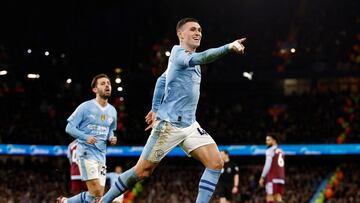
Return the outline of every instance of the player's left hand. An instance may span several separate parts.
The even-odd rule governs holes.
[[[238,187],[236,186],[235,185],[232,189],[232,194],[236,194],[238,191]]]
[[[150,129],[152,129],[153,126],[155,122],[156,118],[156,113],[152,111],[148,111],[150,112],[145,116],[145,120],[148,125],[146,129],[144,130],[146,131]]]
[[[117,142],[117,137],[116,136],[112,136],[111,138],[110,136],[109,142],[110,140],[110,145],[115,145]]]
[[[259,185],[262,187],[264,187],[264,183],[265,181],[263,177],[261,177],[259,181]]]
[[[242,38],[237,40],[236,40],[233,42],[229,44],[229,48],[233,51],[240,54],[244,54],[245,47],[244,47],[243,43],[246,39],[247,38]]]

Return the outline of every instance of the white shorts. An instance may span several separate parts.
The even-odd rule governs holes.
[[[101,186],[105,186],[106,178],[106,166],[101,164],[94,160],[88,159],[79,158],[78,160],[78,164],[82,181],[86,181],[95,179],[99,179],[100,183]]]
[[[204,130],[199,126],[198,122],[194,122],[191,126],[184,128],[180,128],[173,126],[170,122],[164,121],[156,121],[153,129],[148,139],[141,156],[145,159],[151,162],[156,163],[160,162],[172,149],[178,145],[183,149],[185,153],[189,156],[192,151],[202,146],[215,143],[211,136]]]

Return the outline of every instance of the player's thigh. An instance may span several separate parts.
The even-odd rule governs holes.
[[[180,130],[172,126],[169,122],[165,121],[156,121],[155,125],[149,137],[141,155],[142,159],[146,160],[153,163],[159,163],[166,155],[168,153],[175,147],[185,139],[185,134]]]
[[[99,163],[95,160],[90,159],[86,159],[80,158],[78,162],[80,171],[81,177],[83,181],[86,181],[86,185],[88,189],[88,190],[93,192],[93,194],[99,194],[103,189],[105,185],[106,179],[106,166]]]
[[[220,162],[221,163],[222,162],[221,158],[220,153],[216,144],[212,137],[204,130],[201,127],[196,121],[187,132],[187,136],[186,137],[182,143],[180,143],[181,148],[190,156],[191,156],[200,161],[207,167],[212,168],[217,168]]]

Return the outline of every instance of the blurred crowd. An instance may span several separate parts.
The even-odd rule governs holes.
[[[342,170],[343,168],[345,174],[344,179],[339,186],[339,187],[335,188],[333,197],[325,202],[328,203],[351,203],[360,202],[360,165],[357,163],[353,163],[342,167]]]
[[[28,157],[27,158],[13,159],[15,158],[1,159],[0,162],[0,202],[5,203],[53,203],[59,194],[67,194],[68,189],[67,180],[68,173],[67,168],[63,168],[64,159],[58,158],[40,158],[40,159]]]
[[[141,197],[137,200],[142,203],[146,203],[165,202],[165,200],[172,203],[189,203],[193,202],[192,200],[196,199],[198,183],[204,168],[197,163],[188,165],[182,164],[182,168],[177,165],[165,164],[154,171],[154,175],[144,182],[144,190]],[[329,168],[325,166],[305,164],[303,165],[289,165],[286,169],[286,180],[285,193],[283,197],[284,201],[290,203],[308,203],[321,182],[329,173]],[[240,166],[240,173],[239,192],[233,196],[233,202],[240,203],[260,203],[265,202],[265,189],[258,186],[259,179],[262,169],[262,165],[256,164],[247,164],[249,165]],[[219,202],[218,196],[215,193],[212,203]]]

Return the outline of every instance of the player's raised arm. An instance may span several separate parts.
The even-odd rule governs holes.
[[[186,66],[190,66],[191,67],[196,65],[200,65],[207,64],[213,62],[227,54],[232,51],[241,54],[243,54],[245,49],[244,45],[242,44],[246,39],[247,38],[243,38],[217,48],[213,48],[206,50],[205,51],[196,53],[197,52],[189,52],[184,49],[175,50],[175,57],[171,57],[175,60],[175,63]]]

